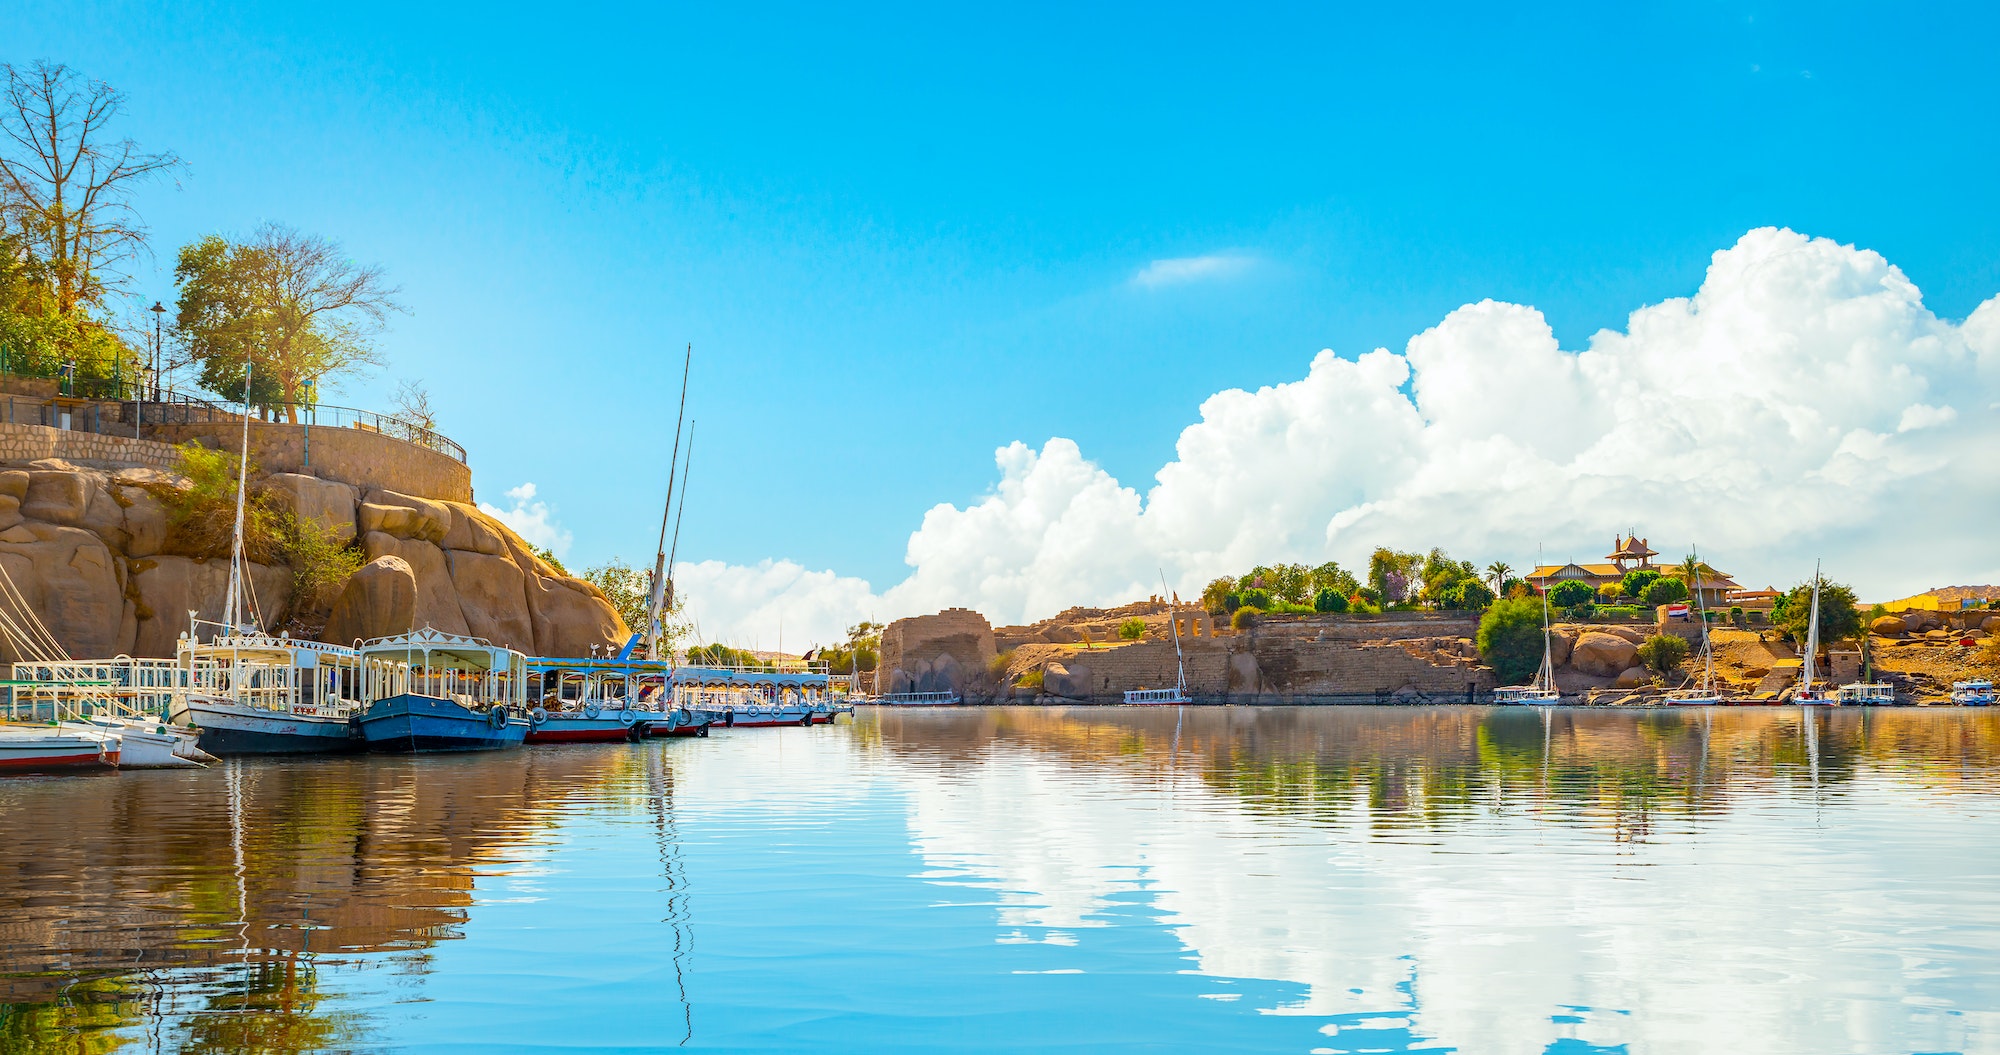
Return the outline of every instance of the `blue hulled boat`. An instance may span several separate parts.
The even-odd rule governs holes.
[[[367,669],[370,703],[355,721],[369,750],[403,752],[464,751],[509,748],[522,743],[528,731],[526,659],[521,653],[471,637],[447,634],[428,628],[416,633],[376,639],[363,643],[359,649]]]

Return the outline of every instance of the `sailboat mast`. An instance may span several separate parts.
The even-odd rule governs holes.
[[[239,598],[242,587],[242,562],[244,555],[244,541],[250,408],[249,403],[254,364],[246,362],[243,404],[243,425],[239,473],[239,483],[234,522],[228,590],[224,613],[225,632],[234,636],[241,613]]]
[[[1705,581],[1696,546],[1691,548],[1690,555],[1693,561],[1690,586],[1696,601],[1697,615],[1701,622],[1701,638],[1704,657],[1704,670],[1701,686],[1702,691],[1710,690],[1713,676],[1713,656],[1705,610],[1705,605],[1700,584]]]
[[[675,471],[679,465],[682,430],[685,419],[685,406],[692,351],[690,342],[685,353],[683,376],[677,419],[675,440],[669,468],[667,497],[663,509],[659,541],[653,577],[648,619],[644,639],[648,660],[656,658],[658,638],[663,614],[666,587],[667,541],[668,520],[673,508]]]
[[[1178,633],[1178,622],[1173,602],[1174,594],[1168,589],[1162,569],[1161,576],[1163,590],[1169,599],[1170,628],[1177,658],[1177,691],[1185,697],[1185,673],[1184,656]]]
[[[1801,689],[1810,690],[1814,684],[1819,632],[1819,600],[1821,579],[1820,564],[1816,562],[1813,586],[1810,597],[1811,608],[1808,632],[1802,666]]]

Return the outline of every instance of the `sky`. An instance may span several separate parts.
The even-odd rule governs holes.
[[[1988,54],[2000,13],[1981,5],[1717,4],[1248,8],[1065,6],[804,8],[753,6],[77,5],[28,0],[0,25],[0,60],[61,60],[128,93],[122,133],[186,159],[182,177],[139,194],[155,257],[132,277],[133,307],[170,297],[173,249],[205,233],[244,234],[270,219],[330,237],[398,282],[407,309],[381,341],[387,367],[322,390],[322,399],[379,409],[403,378],[429,386],[443,431],[469,448],[478,496],[574,566],[651,560],[664,496],[682,349],[693,345],[694,454],[679,576],[704,637],[766,648],[829,639],[854,622],[966,605],[1004,623],[1133,598],[1274,561],[1362,560],[1378,544],[1509,563],[1596,558],[1631,529],[1672,555],[1692,544],[1751,586],[1802,581],[1815,557],[1871,598],[2000,577],[1988,531],[2000,500],[1990,456],[2000,379],[2000,286],[1999,95]]]

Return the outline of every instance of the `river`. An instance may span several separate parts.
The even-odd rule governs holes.
[[[227,762],[210,770],[0,778],[0,1052],[1080,1051],[2000,1052],[2000,711],[1732,709],[1687,711],[1189,707],[865,711],[833,728],[717,731],[710,739],[535,748],[482,755]]]

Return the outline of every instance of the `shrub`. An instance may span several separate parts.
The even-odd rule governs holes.
[[[1731,623],[1739,628],[1743,627],[1746,621],[1745,610],[1740,606],[1732,606],[1729,610],[1729,618]]]
[[[1044,670],[1040,667],[1036,667],[1025,672],[1016,680],[1016,684],[1022,687],[1038,690],[1042,690],[1044,683]]]
[[[1146,629],[1146,624],[1143,619],[1134,617],[1123,622],[1118,626],[1118,634],[1121,639],[1129,641],[1135,641],[1140,639],[1144,636]]]
[[[1358,589],[1350,596],[1350,600],[1362,603],[1378,611],[1383,601],[1383,597],[1380,591],[1372,587],[1363,587]]]
[[[1622,585],[1617,583],[1609,583],[1598,587],[1596,593],[1596,602],[1603,604],[1616,604],[1627,596],[1624,592]]]
[[[1494,668],[1498,680],[1504,684],[1518,683],[1528,678],[1539,668],[1544,649],[1543,628],[1543,608],[1539,599],[1506,599],[1493,603],[1481,618],[1476,637],[1476,643],[1483,660]]]
[[[1547,596],[1551,605],[1558,608],[1569,608],[1592,602],[1596,595],[1595,590],[1587,583],[1575,580],[1565,580],[1548,589]]]
[[[1261,610],[1269,610],[1273,604],[1273,599],[1271,594],[1267,589],[1254,587],[1237,591],[1235,595],[1237,599],[1236,609],[1247,607]]]
[[[348,579],[363,564],[363,554],[356,543],[343,541],[329,528],[315,520],[302,520],[287,511],[275,514],[277,527],[279,556],[290,569],[292,576],[290,606],[292,622],[302,627],[323,628],[331,608]]]
[[[1690,595],[1686,584],[1678,578],[1660,577],[1646,587],[1643,596],[1646,603],[1654,606],[1679,602],[1688,600]]]
[[[239,461],[235,454],[190,443],[179,445],[178,471],[189,481],[186,487],[156,486],[151,489],[168,513],[164,551],[175,555],[202,558],[228,557],[234,533]],[[279,557],[282,546],[278,510],[266,494],[251,492],[245,500],[245,547],[248,560],[269,564]]]
[[[1587,601],[1567,607],[1562,610],[1564,617],[1573,621],[1589,621],[1598,615],[1598,608],[1594,603]]]
[[[1649,668],[1658,673],[1664,674],[1676,668],[1689,655],[1690,647],[1686,640],[1676,635],[1657,634],[1650,637],[1638,647],[1638,657]]]
[[[1239,630],[1249,629],[1256,624],[1258,616],[1262,614],[1260,610],[1254,607],[1245,606],[1237,608],[1232,615],[1230,623],[1232,629]]]
[[[1475,579],[1467,579],[1458,582],[1447,588],[1442,597],[1443,608],[1466,611],[1481,611],[1496,600],[1491,590],[1481,582]]]
[[[1623,596],[1637,600],[1644,598],[1646,589],[1662,576],[1658,570],[1647,568],[1628,571],[1623,577],[1618,587]]]
[[[1312,607],[1316,612],[1327,613],[1344,613],[1349,609],[1350,605],[1347,597],[1331,587],[1321,589],[1315,594]]]
[[[1015,655],[1015,650],[1009,649],[997,653],[988,663],[989,673],[997,677],[1003,674],[1011,664]]]

